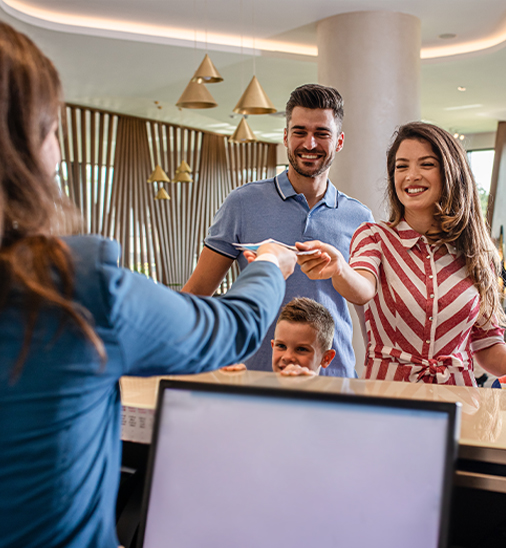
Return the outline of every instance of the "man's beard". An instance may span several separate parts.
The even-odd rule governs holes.
[[[334,155],[328,156],[322,156],[320,165],[315,165],[311,167],[300,166],[297,160],[301,160],[298,156],[289,149],[287,149],[287,154],[290,164],[297,173],[303,177],[312,178],[316,177],[326,171],[331,165],[334,159]],[[309,151],[305,154],[312,154]]]

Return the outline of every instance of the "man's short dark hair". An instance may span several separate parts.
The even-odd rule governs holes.
[[[339,132],[341,131],[343,117],[344,115],[343,104],[343,100],[340,94],[335,88],[323,86],[318,84],[305,84],[295,89],[291,94],[286,106],[286,112],[287,128],[291,119],[293,109],[297,106],[312,109],[332,109],[333,111],[337,127]]]
[[[303,297],[299,297],[293,299],[283,307],[277,320],[276,325],[281,321],[287,321],[293,323],[302,323],[310,325],[317,332],[317,340],[322,351],[326,351],[332,348],[335,326],[332,316],[326,307],[310,298]]]

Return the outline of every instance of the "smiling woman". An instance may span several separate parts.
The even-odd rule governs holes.
[[[499,302],[496,264],[497,253],[488,234],[480,209],[479,195],[464,151],[448,132],[430,124],[415,122],[400,128],[387,155],[388,191],[391,212],[389,223],[364,223],[353,236],[349,265],[334,247],[320,242],[306,242],[296,246],[302,250],[319,248],[320,256],[299,256],[302,270],[312,279],[331,278],[335,289],[353,303],[367,305],[365,311],[368,339],[364,378],[476,386],[473,368],[475,360],[485,369],[498,376],[506,374],[506,347],[504,339],[505,314]]]
[[[425,234],[432,233],[438,234],[440,230],[439,223],[436,216],[437,210],[436,205],[441,197],[442,188],[440,163],[430,144],[426,141],[414,139],[407,139],[402,141],[397,152],[395,163],[395,188],[397,196],[404,208],[404,216],[409,225],[418,232]]]

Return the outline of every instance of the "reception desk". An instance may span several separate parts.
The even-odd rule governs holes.
[[[432,385],[322,377],[284,377],[271,373],[252,371],[226,372],[218,371],[197,375],[176,377],[183,380],[216,383],[254,385],[291,389],[342,393],[369,396],[452,402],[460,402],[462,407],[459,448],[452,513],[451,547],[464,548],[506,546],[506,390]],[[123,408],[123,424],[122,437],[128,447],[146,446],[150,443],[159,382],[162,377],[141,378],[124,376],[121,380],[121,393]]]
[[[452,402],[460,402],[462,406],[462,417],[459,452],[459,464],[454,481],[458,485],[506,493],[506,476],[499,475],[503,466],[506,471],[506,390],[432,385],[322,377],[284,377],[275,374],[254,371],[234,372],[223,372],[219,370],[211,373],[177,377],[185,380],[215,383],[271,386],[295,389],[385,397]],[[160,377],[143,378],[125,377],[120,380],[123,409],[123,424],[122,439],[126,441],[149,444]]]

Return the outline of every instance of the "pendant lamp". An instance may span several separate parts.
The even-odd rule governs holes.
[[[276,109],[261,86],[256,76],[253,77],[234,109],[234,112],[240,114],[251,114],[255,115],[264,114],[268,114],[276,112]]]
[[[201,83],[217,83],[223,81],[222,77],[212,62],[207,52],[202,62],[196,71],[192,79],[192,82]]]
[[[163,187],[161,187],[155,197],[155,200],[170,200],[170,197]]]
[[[147,180],[148,183],[161,182],[170,182],[169,178],[160,165],[156,165],[156,167]]]
[[[175,176],[172,182],[182,182],[189,183],[194,181],[190,175],[192,171],[190,167],[187,162],[183,160],[176,170]]]
[[[258,140],[243,116],[236,129],[229,139],[229,142],[236,143],[245,143],[254,142]]]
[[[182,108],[197,109],[214,108],[218,105],[204,84],[195,82],[192,79],[187,86],[175,106]]]

